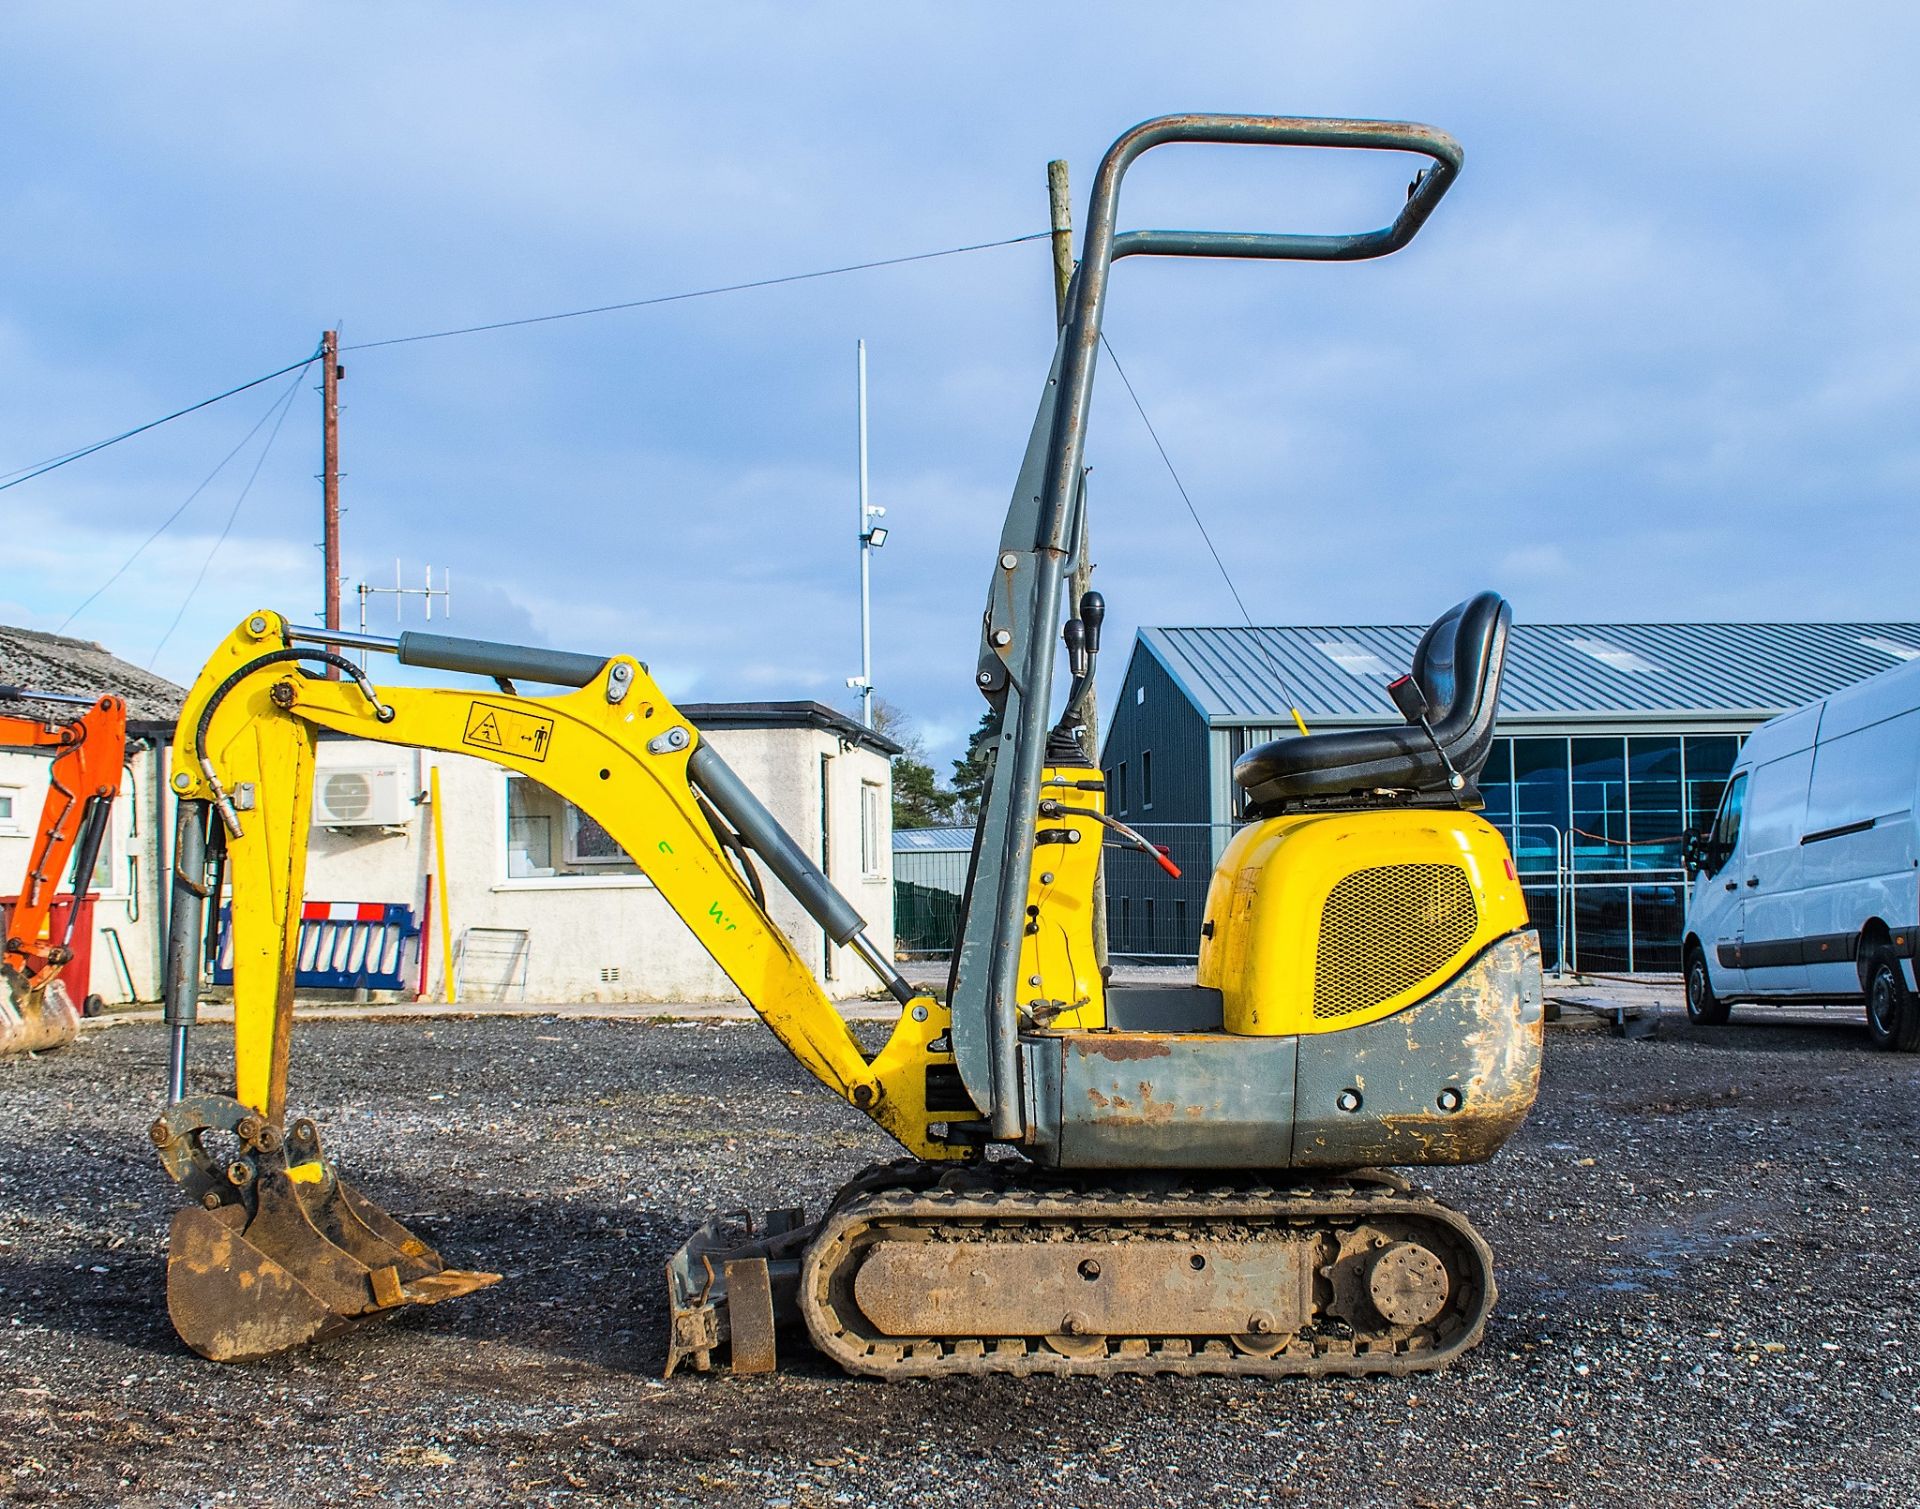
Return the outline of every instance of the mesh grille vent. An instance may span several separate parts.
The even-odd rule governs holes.
[[[1451,864],[1418,864],[1381,867],[1354,872],[1340,881],[1329,895],[1322,913],[1315,978],[1313,1014],[1316,1019],[1337,1018],[1367,1010],[1411,988],[1438,972],[1474,937],[1478,922],[1476,902],[1465,870]]]

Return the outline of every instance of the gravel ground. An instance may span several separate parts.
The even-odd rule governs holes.
[[[1495,1247],[1503,1294],[1485,1343],[1447,1373],[1415,1379],[1328,1382],[995,1380],[890,1385],[846,1379],[805,1353],[768,1380],[696,1375],[661,1384],[665,1257],[710,1207],[819,1202],[890,1143],[811,1083],[758,1025],[555,1019],[311,1023],[296,1042],[296,1097],[358,1184],[461,1263],[505,1270],[496,1289],[260,1364],[222,1369],[183,1352],[164,1316],[162,1252],[174,1197],[143,1137],[162,1077],[160,1029],[120,1025],[46,1058],[0,1062],[0,1386],[0,1488],[14,1503],[712,1503],[762,1506],[889,1503],[1474,1505],[1912,1505],[1920,1495],[1920,1265],[1913,1260],[1920,1153],[1920,1059],[1871,1052],[1857,1023],[1758,1020],[1700,1033],[1669,1014],[1653,1040],[1619,1041],[1571,1019],[1550,1032],[1544,1095],[1529,1124],[1489,1167],[1435,1172],[1426,1182],[1470,1212]],[[224,1031],[203,1027],[197,1054],[210,1067],[228,1050]]]

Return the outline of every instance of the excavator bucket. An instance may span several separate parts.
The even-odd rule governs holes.
[[[56,978],[36,987],[24,975],[9,966],[0,966],[6,977],[6,996],[0,1003],[0,1054],[40,1052],[67,1044],[77,1036],[80,1015],[64,985]]]
[[[241,1103],[222,1096],[197,1096],[174,1103],[154,1124],[150,1134],[165,1166],[194,1203],[175,1215],[168,1257],[168,1310],[176,1330],[190,1348],[212,1361],[249,1361],[301,1345],[403,1308],[457,1297],[498,1282],[500,1274],[449,1269],[437,1252],[342,1179],[322,1157],[314,1123],[299,1119],[286,1131]]]

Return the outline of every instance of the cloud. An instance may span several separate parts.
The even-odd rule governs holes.
[[[60,452],[304,355],[332,321],[355,342],[993,239],[1043,227],[1045,160],[1069,158],[1080,206],[1106,143],[1142,116],[1197,106],[1432,119],[1466,144],[1467,172],[1418,241],[1393,259],[1353,267],[1129,261],[1114,272],[1111,338],[1252,615],[1271,621],[1416,621],[1480,585],[1512,586],[1531,618],[1737,616],[1782,601],[1805,613],[1917,611],[1900,554],[1858,545],[1902,536],[1920,467],[1908,420],[1920,395],[1920,297],[1902,257],[1917,213],[1899,197],[1918,18],[1907,8],[1625,4],[1594,12],[1468,4],[1439,11],[1123,3],[1080,9],[747,6],[543,14],[505,3],[292,11],[228,3],[185,15],[127,4],[11,10],[0,280],[0,470]],[[677,696],[819,696],[841,703],[858,658],[853,515],[852,343],[870,343],[873,485],[893,533],[874,573],[876,683],[950,759],[979,715],[971,675],[989,566],[1054,337],[1046,250],[1039,244],[489,335],[348,352],[343,433],[349,580],[451,569],[459,631],[641,655]],[[0,496],[16,619],[57,624],[195,485],[266,407],[254,393]],[[1095,547],[1110,604],[1109,697],[1136,623],[1233,622],[1235,602],[1109,367],[1091,414]],[[1149,154],[1122,196],[1124,222],[1327,229],[1379,224],[1406,182],[1402,160],[1188,148]],[[307,392],[158,668],[179,680],[253,606],[318,613],[317,399]],[[73,627],[142,662],[182,600],[232,501],[223,479]]]

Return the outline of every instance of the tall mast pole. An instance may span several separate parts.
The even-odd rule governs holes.
[[[861,693],[862,719],[865,726],[873,727],[873,679],[870,610],[871,516],[869,501],[867,375],[866,349],[864,339],[857,341],[858,491],[858,535],[860,550]]]
[[[341,371],[338,359],[338,337],[336,329],[323,332],[321,351],[323,370],[323,514],[324,626],[329,629],[340,629],[340,589],[341,575],[339,518],[338,387]],[[329,679],[339,679],[339,670],[329,665],[327,672]],[[338,653],[338,646],[330,643],[326,648]]]

